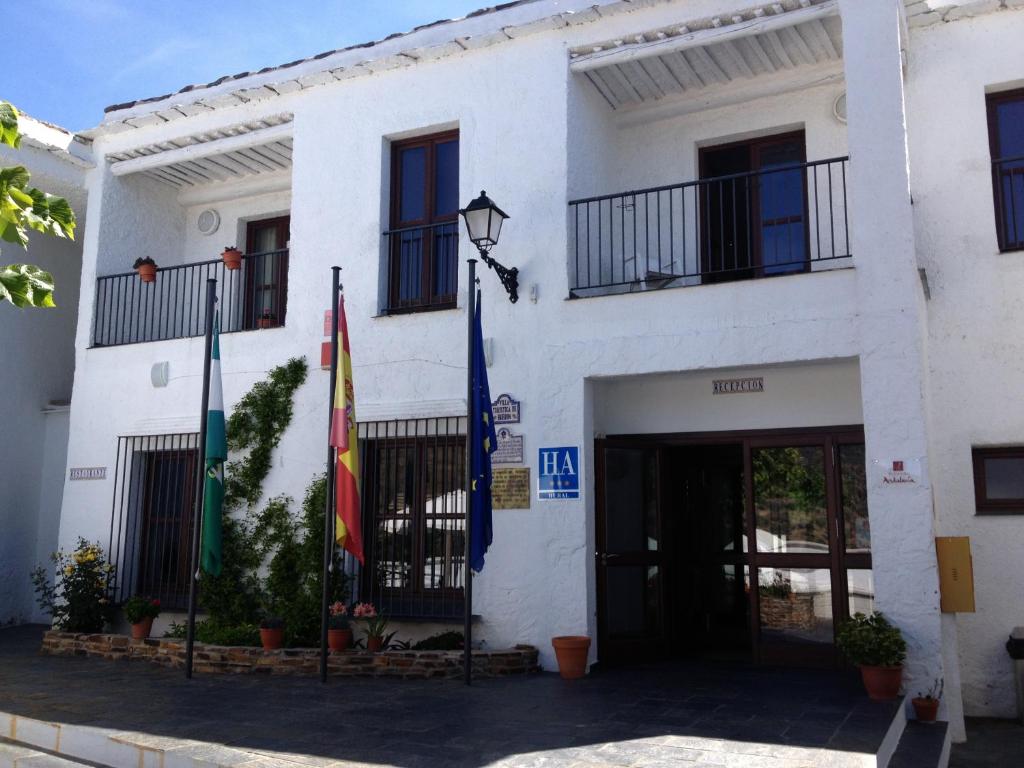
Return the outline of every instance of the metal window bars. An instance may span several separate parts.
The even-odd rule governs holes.
[[[851,258],[846,183],[848,157],[839,157],[681,183],[570,201],[569,235],[571,241],[569,271],[570,296],[574,298],[764,277],[845,266]]]
[[[217,279],[222,333],[273,327],[284,326],[287,296],[288,249],[243,255],[240,269],[228,270],[221,259],[185,264],[157,269],[155,282],[145,284],[134,271],[98,277],[96,283],[92,346],[111,346],[201,336],[205,329],[205,304],[203,300],[206,280]]]
[[[189,557],[199,456],[199,433],[178,433],[119,437],[115,467],[115,482],[108,545],[109,562],[113,566],[115,579],[111,598],[118,604],[134,595],[158,598],[165,609],[183,609],[187,604],[189,585]]]
[[[1000,251],[1024,250],[1024,156],[997,159],[992,161],[992,172],[995,201],[998,240]]]
[[[450,417],[364,422],[358,424],[361,476],[361,494],[365,564],[357,581],[358,599],[369,602],[392,617],[442,620],[462,618],[464,607],[465,552],[464,529],[465,502],[464,481],[466,418]]]
[[[454,307],[458,288],[458,219],[429,225],[399,228],[384,232],[388,269],[387,303],[384,309],[387,314]]]

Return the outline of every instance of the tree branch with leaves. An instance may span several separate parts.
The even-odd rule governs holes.
[[[0,167],[0,239],[27,249],[30,229],[53,236],[73,240],[76,223],[75,215],[66,199],[43,192],[29,185],[30,174],[23,165]],[[18,307],[54,307],[53,294],[54,287],[52,274],[32,264],[11,264],[0,267],[0,302],[8,301]],[[8,102],[0,101],[0,144],[16,149],[20,147],[19,114],[16,108]]]

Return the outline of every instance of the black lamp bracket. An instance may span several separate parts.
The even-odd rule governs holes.
[[[510,300],[514,305],[518,300],[518,268],[514,267],[510,269],[506,267],[494,259],[483,249],[479,249],[481,257],[485,264],[495,271],[508,295]]]

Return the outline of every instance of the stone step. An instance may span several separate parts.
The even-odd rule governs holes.
[[[94,764],[84,763],[36,749],[5,739],[0,738],[0,768],[97,768]]]
[[[925,723],[917,721],[908,721],[896,750],[888,764],[888,768],[947,768],[949,760],[951,745],[949,728],[947,722]]]

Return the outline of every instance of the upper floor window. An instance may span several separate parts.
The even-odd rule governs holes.
[[[457,241],[458,237],[459,139],[457,130],[395,143],[392,147],[392,174],[388,252],[388,311],[446,308],[455,307],[458,281]]]
[[[987,96],[988,121],[997,232],[1000,251],[1024,250],[1024,89],[1011,91],[991,94]]]
[[[974,475],[976,510],[977,514],[1024,514],[1024,446],[1000,448],[974,448],[972,452]]]
[[[243,316],[243,327],[247,329],[276,327],[285,325],[288,265],[288,243],[290,239],[290,216],[282,216],[273,218],[253,221],[247,223],[245,282]]]

